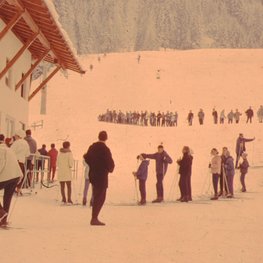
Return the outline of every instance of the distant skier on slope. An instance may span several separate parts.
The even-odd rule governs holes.
[[[249,122],[252,123],[253,115],[254,117],[254,112],[251,106],[250,106],[248,110],[246,110],[246,113],[245,111],[247,118],[246,124],[247,123]]]
[[[217,124],[218,122],[218,113],[214,107],[212,114],[214,122],[214,124]]]
[[[194,115],[192,111],[190,109],[189,115],[188,113],[187,119],[189,126],[192,126],[193,122]]]
[[[204,124],[205,113],[204,113],[203,109],[200,109],[200,111],[198,113],[199,124],[202,125]]]
[[[157,152],[153,154],[140,154],[142,155],[144,159],[154,159],[156,162],[156,170],[157,184],[156,182],[157,197],[154,201],[153,199],[153,203],[159,203],[163,202],[164,198],[163,180],[168,168],[168,164],[172,164],[173,160],[172,159],[164,149],[163,145],[159,145],[158,148],[158,152]]]
[[[234,114],[234,118],[237,125],[238,124],[240,120],[240,118],[242,115],[238,110],[237,108]]]

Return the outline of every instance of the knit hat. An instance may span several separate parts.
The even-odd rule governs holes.
[[[105,131],[101,131],[99,134],[98,138],[100,139],[98,140],[105,142],[108,138],[107,132]]]
[[[14,134],[18,136],[23,139],[24,137],[25,139],[26,133],[25,135],[25,131],[21,130],[17,130]]]

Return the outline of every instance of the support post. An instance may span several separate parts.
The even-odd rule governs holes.
[[[41,62],[48,54],[50,50],[47,50],[47,51],[43,53],[41,57],[36,61],[26,73],[16,85],[15,88],[15,90],[18,90],[20,87],[25,81],[32,73],[34,70]]]
[[[25,51],[35,40],[38,36],[39,33],[36,33],[32,35],[27,41],[20,49],[16,54],[10,61],[2,71],[0,74],[0,81],[8,71],[15,63],[21,56]]]
[[[5,27],[0,33],[0,40],[11,30],[20,19],[23,15],[25,11],[26,10],[19,10],[15,15],[9,22]]]
[[[32,100],[33,97],[48,83],[51,78],[52,80],[53,76],[63,67],[61,65],[57,65],[56,69],[39,85],[29,97],[28,99],[29,101]]]

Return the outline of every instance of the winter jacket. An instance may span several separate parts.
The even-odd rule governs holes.
[[[23,139],[18,139],[12,144],[11,148],[14,152],[19,163],[25,163],[26,159],[30,156],[30,151],[28,143]]]
[[[38,148],[38,153],[43,156],[47,156],[48,154],[47,150],[43,148],[39,149]]]
[[[26,136],[25,139],[27,142],[29,146],[30,150],[30,154],[33,155],[31,154],[36,154],[37,152],[37,144],[35,140],[30,136]],[[27,159],[31,160],[34,158],[31,156]]]
[[[50,166],[52,167],[56,167],[57,163],[57,161],[58,151],[54,148],[52,149],[48,152],[48,156],[50,157]]]
[[[192,172],[192,166],[193,158],[192,156],[188,154],[184,154],[182,159],[177,161],[177,162],[179,166],[179,174],[182,176],[186,177],[191,176]]]
[[[5,144],[0,144],[0,182],[3,182],[23,176],[22,172],[17,161],[17,158],[15,154],[12,149],[8,148]]]
[[[142,154],[143,158],[146,159],[154,159],[156,162],[156,172],[157,174],[161,174],[165,175],[167,171],[168,167],[168,164],[172,164],[173,160],[171,158],[167,153],[168,152],[163,151],[162,153],[156,152],[158,153],[150,154]]]
[[[245,112],[248,117],[253,117],[254,115],[254,111],[251,109],[249,109]]]
[[[204,119],[205,115],[203,111],[199,111],[198,116],[199,119]]]
[[[58,181],[63,182],[72,180],[72,170],[74,163],[73,155],[71,151],[67,149],[64,149],[62,148],[59,153],[57,162],[58,170]]]
[[[213,157],[211,161],[211,170],[212,174],[220,174],[221,172],[221,164],[222,160],[220,156],[218,155],[217,155]]]
[[[239,137],[237,140],[236,145],[236,154],[239,156],[244,152],[246,151],[245,142],[249,142],[254,141],[254,139],[250,139],[242,138]]]
[[[110,150],[106,145],[105,143],[101,142],[96,142],[90,146],[87,152],[84,156],[86,162],[89,166],[90,168],[89,175],[90,181],[93,186],[103,188],[107,188],[108,186],[108,174],[113,172],[115,167],[114,161]]]
[[[247,174],[249,166],[249,164],[247,160],[248,159],[244,159],[242,163],[241,163],[239,167],[241,174]]]
[[[226,158],[224,167],[225,167],[226,176],[232,176],[230,175],[234,176],[235,173],[234,160],[231,156],[230,156]]]
[[[148,168],[150,161],[148,160],[143,160],[140,165],[136,173],[137,178],[141,180],[147,180],[148,174]]]

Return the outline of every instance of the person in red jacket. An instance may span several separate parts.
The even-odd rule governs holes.
[[[56,171],[57,161],[58,152],[55,147],[55,144],[51,144],[51,148],[48,153],[48,155],[50,158],[50,166],[49,179],[51,179],[51,182],[54,182],[55,175]],[[52,173],[52,178],[51,176]]]

